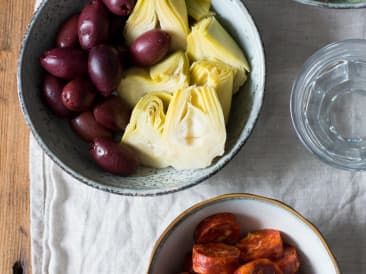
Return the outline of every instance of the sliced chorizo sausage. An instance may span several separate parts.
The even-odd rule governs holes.
[[[240,259],[242,263],[248,262],[252,260],[263,258],[273,259],[277,259],[283,256],[283,243],[280,232],[276,230],[270,229],[265,229],[250,233],[246,237],[239,241],[237,245],[241,252]]]
[[[234,244],[239,240],[240,236],[240,227],[238,223],[234,214],[230,213],[217,213],[219,214],[212,215],[202,220],[195,229],[194,236],[195,243],[199,244],[203,244],[215,242],[222,242],[230,244]]]
[[[283,272],[283,274],[296,274],[299,270],[300,265],[300,261],[296,250],[295,247],[289,245],[285,245],[284,250],[284,256],[277,260],[275,262]]]
[[[268,259],[259,259],[250,262],[238,268],[234,273],[235,274],[283,274],[283,273],[279,267],[274,263]]]
[[[193,262],[193,270],[198,273],[203,274],[232,274],[238,266],[240,253],[240,250],[236,247],[221,243],[211,243],[207,244],[198,244],[194,245],[192,258]]]

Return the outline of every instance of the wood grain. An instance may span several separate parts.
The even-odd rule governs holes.
[[[29,132],[27,128],[18,102],[16,74],[17,72],[17,62],[20,45],[21,40],[32,15],[34,7],[34,1],[14,0],[0,0],[0,261],[0,273],[31,273],[30,260],[30,224],[29,191],[28,158],[28,148]]]

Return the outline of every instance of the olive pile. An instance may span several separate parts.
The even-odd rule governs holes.
[[[131,64],[139,66],[149,66],[157,63],[165,57],[170,48],[171,40],[169,34],[161,30],[156,29],[145,33],[138,38],[127,48],[124,42],[122,34],[125,20],[134,8],[135,0],[93,0],[87,3],[81,12],[70,17],[61,25],[56,38],[56,48],[46,51],[40,58],[41,65],[47,72],[44,80],[42,93],[45,103],[57,116],[70,119],[70,124],[74,131],[84,140],[90,143],[90,152],[96,163],[106,171],[117,175],[128,176],[135,172],[139,164],[137,154],[128,146],[114,141],[114,136],[124,131],[130,119],[131,109],[115,93],[123,74],[123,70]]]

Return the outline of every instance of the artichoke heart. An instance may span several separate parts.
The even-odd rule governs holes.
[[[146,94],[151,92],[160,90],[158,84],[152,81],[149,72],[143,69],[132,68],[126,72],[120,83],[118,88],[118,92],[120,96],[130,107],[134,107],[140,99],[142,97]]]
[[[131,14],[126,22],[124,32],[125,39],[127,40],[128,44],[130,44],[141,35],[146,32],[150,30],[154,29],[158,27],[158,17],[155,11],[155,0],[138,0]]]
[[[170,34],[172,39],[172,46],[173,50],[179,50],[177,49],[186,50],[186,41],[189,31],[187,7],[184,0],[138,0],[136,5],[132,13],[126,23],[124,31],[124,36],[128,44],[130,44],[137,38],[145,32],[158,27]]]
[[[185,86],[189,86],[189,61],[187,55],[182,51],[178,51],[150,69],[150,75],[153,81],[158,82],[165,82],[172,81],[176,83],[182,82]],[[177,88],[176,86],[175,89],[179,88],[179,83]]]
[[[176,89],[184,88],[189,86],[189,62],[188,58],[184,52],[178,51],[167,58],[160,63],[152,67],[148,70],[139,68],[134,68],[130,69],[126,72],[119,85],[118,90],[119,95],[132,107],[136,105],[137,103],[145,94],[156,91],[165,91],[173,93]]]
[[[221,106],[214,88],[208,87],[194,87],[178,90],[174,95],[168,110],[163,137],[170,153],[170,165],[176,169],[187,169],[204,168],[210,165],[215,157],[223,155],[225,146],[226,136],[226,132],[224,118]]]
[[[172,39],[172,48],[176,50],[179,49],[186,50],[187,36],[189,32],[188,17],[187,9],[185,1],[181,0],[159,0],[155,1],[156,9],[158,16],[161,29],[167,32],[171,35]]]
[[[193,63],[190,70],[191,76],[191,83],[201,86],[206,86],[213,87],[216,91],[223,110],[226,125],[229,119],[232,100],[233,89],[234,73],[232,67],[218,60],[213,60],[203,59]]]
[[[211,59],[216,59],[229,65],[234,68],[235,73],[234,80],[234,92],[235,94],[247,79],[247,74],[250,70],[249,65],[243,52],[229,34],[216,19],[213,15],[208,17],[203,19],[193,26],[192,31],[188,36],[187,41],[187,51],[189,58],[195,61],[206,58]]]
[[[169,166],[169,157],[167,154],[167,148],[163,141],[162,136],[166,119],[166,113],[172,97],[169,93],[163,92],[155,92],[145,95],[138,103],[132,113],[129,125],[128,125],[122,138],[122,142],[128,144],[136,150],[142,163],[147,166],[159,168],[163,168]]]
[[[211,4],[211,0],[186,0],[187,8],[189,16],[190,16],[196,20],[198,21],[198,20],[202,19],[202,18],[212,14],[210,11]]]

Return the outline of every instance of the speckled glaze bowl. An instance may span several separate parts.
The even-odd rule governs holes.
[[[280,231],[285,243],[291,244],[297,248],[301,264],[299,274],[341,274],[341,272],[336,259],[323,236],[315,226],[292,208],[282,202],[264,197],[248,194],[227,194],[197,204],[186,210],[177,217],[166,229],[161,235],[157,241],[153,249],[149,265],[147,270],[147,274],[156,274],[179,273],[182,271],[184,258],[187,252],[192,250],[194,229],[201,220],[211,215],[222,212],[229,212],[235,214],[241,228],[241,236],[249,232],[269,228],[275,229]]]
[[[260,112],[264,95],[265,75],[265,59],[261,39],[257,29],[248,11],[240,0],[225,1],[219,0],[212,0],[213,8],[218,14],[221,21],[245,51],[252,69],[250,79],[233,100],[232,111],[228,128],[228,136],[225,155],[217,159],[209,168],[183,171],[177,171],[171,168],[163,169],[156,169],[140,167],[137,173],[130,177],[118,177],[102,171],[93,161],[88,152],[88,145],[80,140],[72,131],[67,121],[61,120],[54,116],[42,102],[40,94],[41,86],[44,74],[39,64],[39,58],[44,51],[54,47],[55,34],[59,26],[68,16],[81,10],[87,0],[48,0],[41,3],[32,20],[23,42],[19,60],[18,77],[18,85],[20,102],[27,122],[34,136],[46,154],[64,170],[82,182],[90,186],[106,191],[123,195],[140,196],[150,196],[169,193],[181,190],[197,184],[217,172],[234,157],[247,140],[254,127]]]
[[[366,0],[293,0],[303,4],[321,7],[331,8],[346,9],[361,8],[365,8],[366,6]]]

